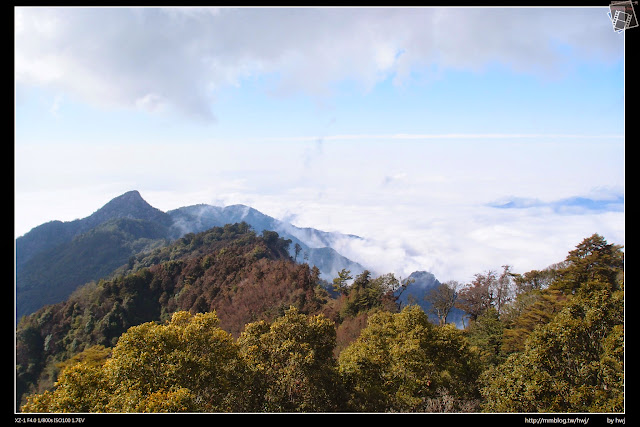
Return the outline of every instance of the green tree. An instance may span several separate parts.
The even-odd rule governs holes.
[[[552,284],[556,276],[556,269],[552,267],[541,270],[532,270],[523,274],[515,274],[514,279],[516,287],[516,294],[520,295],[520,294],[532,291],[546,289]]]
[[[229,334],[218,327],[218,319],[214,313],[192,315],[187,312],[176,312],[169,323],[160,325],[152,322],[133,327],[121,336],[112,352],[112,356],[102,364],[87,360],[68,366],[63,370],[53,391],[29,397],[22,411],[45,412],[135,412],[171,410],[200,411],[236,411],[245,409],[244,371],[238,357],[237,346]]]
[[[334,291],[344,295],[348,293],[348,281],[354,278],[350,275],[351,271],[344,268],[338,273],[338,277],[333,279],[333,289]]]
[[[282,254],[288,253],[289,247],[293,240],[289,239],[282,239],[276,231],[263,230],[262,237],[265,243],[270,247],[276,251]]]
[[[466,331],[469,342],[478,348],[482,362],[488,366],[496,365],[503,361],[503,339],[505,328],[503,323],[500,319],[498,312],[495,308],[491,307],[470,324]]]
[[[364,270],[361,274],[356,276],[352,284],[348,289],[340,314],[341,318],[354,317],[360,313],[368,311],[372,309],[380,309],[397,312],[398,308],[396,291],[405,289],[411,281],[407,280],[398,280],[391,272],[372,279],[371,274],[368,270]]]
[[[624,390],[624,296],[622,290],[612,291],[595,287],[595,291],[574,296],[560,312],[549,323],[535,329],[527,339],[523,351],[511,354],[504,363],[486,372],[482,381],[487,385],[481,390],[485,399],[484,410],[490,412],[619,412],[624,410],[623,394]]]
[[[339,367],[350,396],[349,400],[350,410],[378,412],[395,411],[427,411],[442,407],[436,403],[445,397],[454,403],[447,410],[471,410],[477,396],[476,379],[480,371],[477,354],[471,349],[460,331],[450,325],[438,327],[431,324],[426,314],[417,306],[408,306],[399,313],[380,312],[371,316],[367,327],[361,331],[360,337],[340,354]]]
[[[520,294],[513,303],[507,317],[512,317],[508,327],[504,330],[503,349],[506,353],[510,353],[524,350],[524,343],[526,339],[536,327],[546,324],[562,309],[567,298],[560,290],[545,289],[543,290],[532,290],[528,292]]]
[[[558,271],[558,278],[552,286],[569,294],[575,294],[583,285],[588,285],[589,290],[593,288],[609,288],[614,290],[618,288],[624,265],[624,253],[621,246],[608,243],[602,236],[595,234],[585,239],[570,252],[565,261],[566,267]]]
[[[252,380],[251,392],[254,397],[255,411],[278,412],[326,412],[338,410],[341,400],[340,383],[337,373],[337,366],[333,354],[336,337],[335,324],[323,316],[307,316],[292,307],[271,324],[263,321],[248,324],[238,340],[241,356],[251,368]]]
[[[25,393],[29,392],[30,387],[36,382],[45,363],[44,351],[44,340],[36,326],[25,326],[19,325],[15,335],[16,345],[16,407],[19,407],[20,399]]]
[[[295,253],[294,261],[297,261],[297,257],[302,250],[302,246],[298,243],[296,242],[294,246],[294,255]]]

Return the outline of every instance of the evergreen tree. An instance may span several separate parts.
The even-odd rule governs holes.
[[[501,320],[496,309],[492,307],[482,314],[474,321],[470,324],[466,331],[467,337],[470,344],[478,348],[482,362],[487,366],[493,366],[498,364],[503,361],[504,356],[502,348],[505,330],[505,326]]]
[[[344,268],[338,273],[338,277],[333,279],[333,291],[346,295],[348,292],[348,281],[354,278],[350,275],[351,271]]]
[[[617,289],[624,266],[624,253],[621,246],[608,243],[602,236],[595,234],[585,239],[570,252],[565,261],[566,267],[558,271],[558,278],[553,285],[553,289],[558,289],[569,294],[574,294],[580,287],[588,291],[594,288],[606,288]]]
[[[624,299],[622,291],[597,290],[591,293],[574,297],[552,321],[534,330],[526,341],[524,351],[511,354],[504,363],[486,372],[482,381],[487,385],[481,390],[485,399],[484,410],[488,412],[619,412],[624,410],[623,394],[624,390]]]

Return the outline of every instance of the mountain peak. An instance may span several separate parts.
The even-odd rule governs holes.
[[[116,197],[99,209],[86,219],[92,226],[113,218],[129,218],[149,220],[165,224],[169,224],[170,220],[167,214],[155,208],[145,201],[137,190],[132,190]]]
[[[144,201],[138,190],[131,190],[127,192],[116,198],[125,198],[127,197],[132,198],[136,198]]]
[[[119,211],[129,211],[142,209],[153,208],[145,201],[137,190],[132,190],[114,198],[96,212],[116,210]]]

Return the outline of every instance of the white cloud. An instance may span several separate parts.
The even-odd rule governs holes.
[[[263,75],[276,75],[271,92],[285,94],[297,92],[325,96],[331,93],[332,85],[346,79],[356,81],[364,91],[390,76],[400,83],[419,75],[428,78],[450,68],[480,70],[490,64],[498,63],[521,72],[532,72],[548,77],[563,71],[572,59],[613,61],[621,58],[623,46],[619,35],[611,31],[605,8],[591,9],[533,8],[518,9],[470,8],[189,8],[182,9],[134,8],[55,8],[16,8],[15,66],[17,83],[22,84],[46,85],[100,106],[134,108],[147,108],[150,94],[184,114],[206,120],[214,119],[215,90],[228,85],[241,84],[243,79]]]
[[[61,95],[57,95],[54,99],[49,111],[54,116],[58,116],[61,106],[62,106],[64,97]]]
[[[165,104],[166,104],[166,100],[160,95],[153,93],[149,93],[135,100],[135,105],[136,107],[150,112],[162,110]]]

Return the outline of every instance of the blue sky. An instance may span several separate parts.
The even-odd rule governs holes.
[[[164,211],[198,202],[219,205],[243,203],[296,225],[369,237],[361,247],[342,247],[345,255],[404,276],[417,269],[431,270],[440,280],[467,280],[475,273],[509,264],[521,272],[558,262],[585,237],[597,232],[613,243],[624,244],[624,36],[614,32],[604,8],[221,8],[153,9],[149,8],[16,8],[15,185],[16,237],[49,219],[69,220],[87,216],[115,196],[136,188],[148,202]]]

